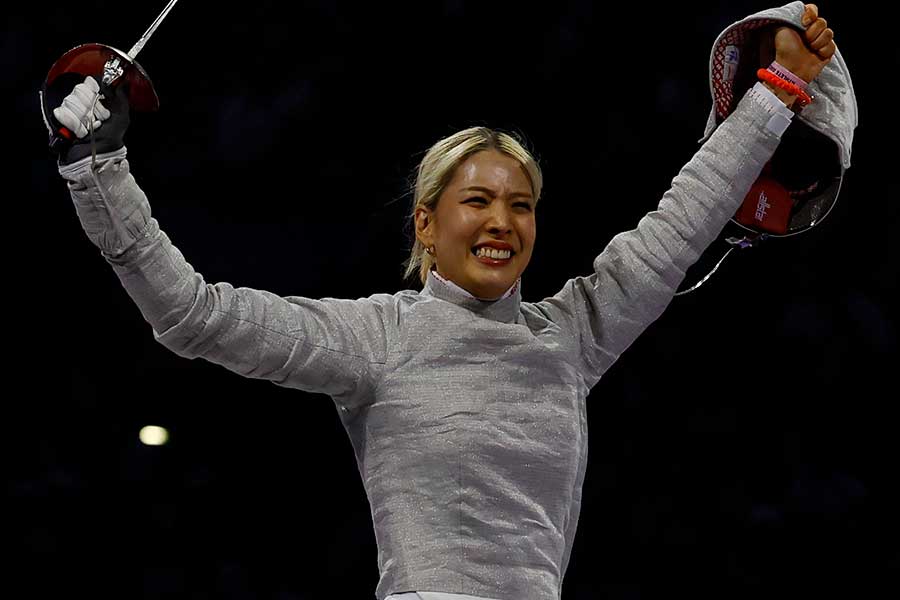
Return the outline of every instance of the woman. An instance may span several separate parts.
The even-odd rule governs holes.
[[[380,574],[376,595],[379,600],[547,600],[559,598],[578,520],[587,453],[586,395],[615,360],[666,307],[687,269],[726,224],[777,147],[798,95],[771,83],[755,85],[675,179],[656,210],[645,216],[634,230],[616,236],[594,262],[594,274],[569,280],[558,294],[535,303],[523,302],[519,283],[531,257],[536,235],[535,210],[543,182],[537,162],[514,137],[484,128],[469,128],[436,143],[419,166],[412,217],[416,238],[406,275],[418,273],[424,288],[351,300],[285,297],[223,283],[206,284],[152,219],[147,199],[130,174],[122,139],[127,122],[127,103],[120,92],[107,108],[97,104],[93,80],[80,84],[54,115],[84,140],[61,157],[60,172],[67,180],[83,228],[107,259],[163,345],[186,358],[201,357],[246,376],[332,397],[351,440],[372,510]],[[795,16],[801,29],[780,27],[774,37],[777,62],[792,75],[812,82],[835,53],[833,34],[812,4]],[[95,160],[86,141],[91,126],[104,145]]]

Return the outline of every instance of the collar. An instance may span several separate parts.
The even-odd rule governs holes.
[[[447,301],[467,309],[484,318],[506,323],[514,323],[518,315],[521,299],[521,277],[516,281],[503,296],[496,299],[484,299],[476,297],[455,283],[440,276],[434,270],[430,270],[421,294]]]

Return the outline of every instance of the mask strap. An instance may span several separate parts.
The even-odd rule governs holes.
[[[711,271],[692,287],[674,294],[676,296],[680,296],[691,292],[697,289],[710,278],[729,255],[735,248],[748,248],[753,247],[769,237],[766,233],[758,233],[756,234],[746,235],[742,238],[732,237],[726,238],[726,242],[731,246],[722,258],[716,264]]]

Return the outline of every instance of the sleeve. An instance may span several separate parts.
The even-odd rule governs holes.
[[[283,386],[329,395],[343,406],[363,401],[374,386],[386,356],[385,311],[389,309],[391,296],[384,294],[354,300],[283,297],[264,291],[234,287],[228,283],[208,284],[183,257],[151,215],[148,199],[133,179],[124,149],[98,156],[98,166],[92,171],[90,157],[59,170],[67,182],[82,228],[110,265],[152,329],[156,340],[180,356],[192,359],[200,357],[246,377],[268,380]]]
[[[750,90],[738,107],[716,130],[673,180],[656,209],[643,217],[635,229],[617,234],[593,262],[594,272],[588,276],[570,279],[559,293],[534,304],[544,315],[560,327],[562,334],[578,340],[579,356],[573,358],[590,388],[645,329],[660,316],[673,297],[687,270],[716,237],[735,213],[767,161],[771,158],[790,119],[785,116],[787,107],[776,98],[779,108],[757,90]]]

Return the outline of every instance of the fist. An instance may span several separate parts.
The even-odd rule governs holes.
[[[775,60],[793,73],[807,82],[811,82],[830,61],[836,51],[834,40],[834,32],[828,27],[825,19],[819,17],[817,5],[806,3],[801,21],[806,30],[800,32],[791,27],[780,27],[776,30],[774,43],[775,47]]]
[[[99,91],[99,85],[92,77],[88,76],[83,83],[77,84],[71,93],[65,97],[61,105],[53,110],[54,117],[64,126],[71,131],[79,138],[85,137],[89,131],[89,126],[96,130],[101,126],[102,122],[110,117],[110,111],[97,99]]]

